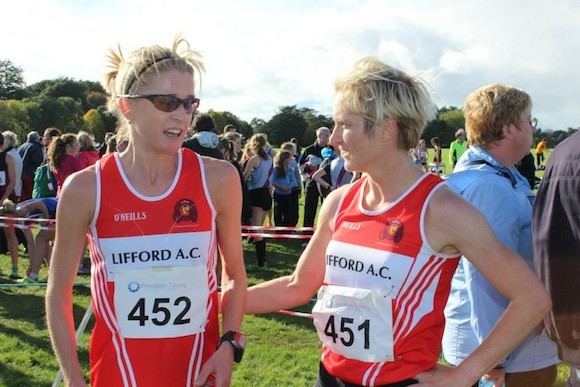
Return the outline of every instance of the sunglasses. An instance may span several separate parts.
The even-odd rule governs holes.
[[[152,102],[155,108],[164,112],[173,112],[181,106],[183,106],[187,114],[191,114],[199,107],[200,99],[195,97],[181,99],[172,95],[160,94],[127,94],[123,95],[117,95],[118,98],[138,99],[142,98],[147,99]]]

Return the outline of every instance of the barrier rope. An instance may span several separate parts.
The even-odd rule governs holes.
[[[0,288],[21,287],[46,287],[48,283],[44,282],[39,282],[35,283],[6,283],[0,284]],[[72,285],[75,286],[89,286],[91,282],[76,282]]]
[[[268,226],[264,227],[256,226],[241,226],[242,232],[242,236],[255,238],[256,237],[278,239],[309,239],[313,236],[310,234],[303,235],[299,234],[270,234],[269,231],[288,231],[301,232],[306,231],[311,232],[315,231],[315,227],[288,227]],[[7,227],[25,229],[30,229],[34,228],[42,230],[55,230],[56,219],[28,218],[21,218],[0,216],[0,227]],[[37,283],[25,283],[27,284],[12,283],[0,284],[0,288],[23,287],[44,287],[48,284],[41,281]],[[312,318],[312,314],[308,313],[285,310],[279,310],[278,313],[296,317]],[[90,285],[90,282],[75,282],[72,286],[83,286]],[[255,231],[267,231],[262,233],[256,232],[244,232],[244,230]],[[316,301],[315,298],[310,301]],[[46,223],[46,226],[41,225]]]

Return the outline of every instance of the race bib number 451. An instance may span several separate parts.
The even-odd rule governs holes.
[[[318,300],[313,309],[314,324],[322,343],[336,353],[348,358],[368,362],[393,361],[392,302],[386,291],[362,289],[328,285],[322,287],[318,294]]]
[[[207,272],[205,267],[197,266],[196,267],[156,268],[122,271],[115,273],[115,307],[121,335],[126,338],[170,338],[196,334],[204,331],[207,318],[206,308],[209,295]]]

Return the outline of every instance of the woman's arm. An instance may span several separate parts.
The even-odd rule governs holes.
[[[327,182],[322,178],[327,175],[326,170],[326,168],[319,168],[311,177],[315,182],[319,184],[322,188],[327,189],[332,189],[332,185]]]
[[[315,233],[302,254],[292,275],[278,278],[252,287],[248,289],[248,298],[246,313],[267,313],[306,304],[322,285],[325,273],[325,256],[326,248],[332,237],[332,223],[343,189],[341,188],[331,193],[323,203]]]
[[[243,172],[243,176],[246,180],[248,176],[259,164],[259,156],[257,155],[253,155],[247,162],[245,168]]]
[[[488,281],[511,302],[489,335],[476,350],[455,368],[438,367],[431,371],[416,375],[421,382],[436,383],[433,385],[471,385],[482,375],[493,368],[513,350],[541,321],[549,309],[551,304],[549,297],[542,284],[522,258],[497,240],[484,217],[478,210],[447,188],[442,188],[436,192],[427,210],[426,223],[426,233],[430,244],[438,251],[451,254],[459,251],[479,270]]]
[[[73,304],[72,295],[72,288],[74,283],[79,262],[83,252],[86,238],[86,232],[93,217],[96,186],[94,168],[90,168],[71,176],[64,185],[57,210],[57,226],[55,243],[52,256],[46,298],[46,306],[48,327],[54,351],[59,361],[67,385],[76,386],[85,386],[84,376],[79,365],[72,308]]]
[[[217,240],[222,263],[221,294],[222,326],[222,333],[229,331],[240,331],[246,302],[247,286],[245,269],[243,261],[240,218],[241,220],[242,196],[239,175],[235,167],[228,162],[204,158],[205,174],[208,178],[208,186],[212,202],[217,212],[216,222],[217,232]],[[224,343],[228,345],[221,345],[218,350],[205,364],[196,380],[195,386],[203,386],[209,375],[214,374],[216,378],[216,386],[229,386],[231,376],[233,360],[233,349],[231,345]]]

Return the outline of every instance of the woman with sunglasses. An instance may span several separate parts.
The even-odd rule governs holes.
[[[125,58],[120,51],[109,51],[110,70],[103,84],[110,94],[109,108],[128,129],[129,143],[124,152],[107,155],[94,165],[71,176],[63,188],[57,214],[57,231],[46,301],[49,331],[67,385],[87,385],[80,367],[75,342],[71,292],[86,233],[89,239],[92,265],[91,296],[96,320],[90,343],[90,380],[92,386],[178,386],[203,385],[207,382],[217,386],[229,386],[233,360],[239,361],[243,352],[243,336],[239,333],[246,294],[246,276],[242,258],[240,224],[241,195],[238,175],[230,163],[203,157],[181,147],[186,131],[199,102],[194,93],[194,75],[204,70],[199,55],[191,50],[187,41],[178,37],[171,48],[151,46],[138,49]],[[216,246],[221,254],[223,271],[220,300],[218,293],[215,267],[218,256]],[[221,338],[217,311],[220,303],[223,314]]]

